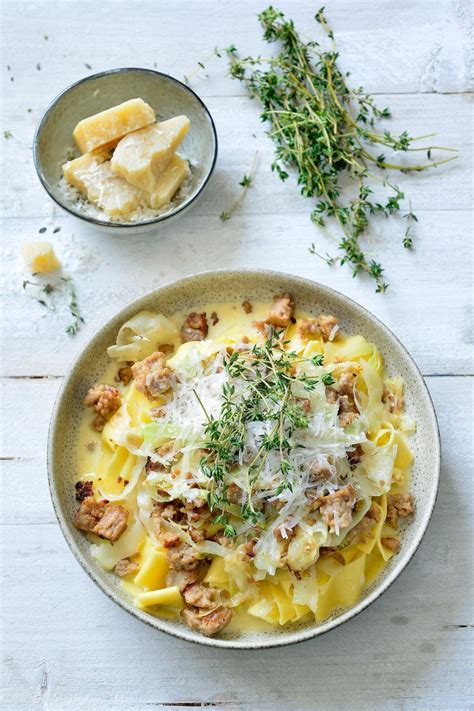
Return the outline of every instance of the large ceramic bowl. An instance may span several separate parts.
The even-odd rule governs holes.
[[[417,549],[428,525],[437,496],[440,461],[440,446],[436,417],[430,397],[420,372],[408,353],[395,336],[369,312],[343,295],[317,283],[305,279],[274,272],[238,270],[208,272],[183,279],[158,289],[136,301],[119,313],[96,334],[71,367],[60,392],[53,412],[49,436],[48,462],[50,489],[57,516],[64,535],[73,553],[86,572],[110,598],[137,618],[160,630],[184,639],[216,647],[253,648],[280,646],[312,638],[333,629],[361,612],[384,592],[405,568]],[[83,409],[83,400],[89,386],[99,379],[107,363],[106,347],[115,342],[117,331],[124,322],[143,308],[170,315],[178,310],[198,308],[207,302],[257,300],[271,300],[274,295],[290,291],[298,307],[316,315],[322,312],[338,315],[344,331],[361,334],[378,345],[384,356],[388,373],[401,375],[405,381],[407,411],[417,420],[417,430],[412,440],[415,457],[411,488],[416,501],[416,511],[402,535],[401,549],[354,607],[339,612],[323,622],[300,623],[267,633],[247,633],[237,636],[224,630],[218,638],[206,638],[178,622],[160,619],[134,607],[131,598],[122,590],[118,577],[100,569],[91,557],[86,537],[74,528],[73,517],[77,505],[74,498],[75,462],[78,429]]]
[[[188,87],[173,77],[153,70],[137,68],[121,68],[91,75],[69,86],[47,108],[36,130],[33,146],[34,162],[38,176],[43,186],[53,200],[71,214],[104,231],[131,234],[156,230],[163,222],[171,220],[182,214],[194,203],[205,187],[213,171],[217,156],[217,135],[211,115],[201,99]],[[82,119],[130,99],[140,97],[155,109],[158,121],[185,113],[190,118],[190,129],[179,149],[180,153],[192,163],[191,184],[183,200],[170,210],[152,219],[136,223],[113,221],[92,217],[84,213],[75,202],[66,197],[59,184],[62,174],[61,168],[75,148],[72,133],[75,126]]]

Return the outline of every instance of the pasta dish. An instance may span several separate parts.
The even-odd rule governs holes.
[[[225,628],[241,631],[254,627],[269,629],[301,621],[321,621],[354,604],[400,548],[401,525],[415,510],[409,490],[412,455],[408,439],[416,424],[404,411],[403,381],[398,377],[387,378],[380,350],[361,335],[346,335],[333,315],[299,313],[290,295],[283,294],[269,304],[253,302],[207,305],[202,311],[166,316],[144,310],[123,324],[108,351],[110,364],[101,381],[87,391],[79,441],[76,526],[90,538],[92,555],[98,565],[118,576],[137,607],[159,616],[177,618],[204,635],[215,635]]]

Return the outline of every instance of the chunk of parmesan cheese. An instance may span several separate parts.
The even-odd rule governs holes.
[[[114,143],[130,132],[140,129],[156,121],[155,110],[140,98],[135,98],[84,119],[77,124],[73,132],[73,136],[78,147],[82,153],[89,152],[101,146]]]
[[[169,162],[173,154],[188,132],[190,123],[186,116],[181,115],[131,133],[123,138],[118,144],[114,152],[111,163],[113,171],[133,185],[150,193],[154,191],[157,179]]]
[[[154,188],[150,193],[148,198],[149,206],[153,209],[157,209],[170,202],[182,183],[189,173],[189,169],[187,161],[177,155],[173,155],[168,164],[164,170],[156,180]]]
[[[78,190],[82,195],[87,196],[88,187],[99,173],[97,169],[100,164],[105,161],[105,154],[99,152],[97,153],[86,153],[79,157],[64,164],[62,168],[64,176],[67,182]]]
[[[49,242],[43,241],[24,241],[21,245],[21,254],[26,266],[32,274],[39,273],[48,273],[59,268],[61,265],[55,254],[52,246]]]
[[[102,155],[88,153],[63,165],[64,176],[68,183],[73,186],[90,201],[112,216],[129,214],[135,210],[141,205],[146,203],[146,197],[143,192],[123,179],[113,173],[111,169],[110,161],[104,161]]]

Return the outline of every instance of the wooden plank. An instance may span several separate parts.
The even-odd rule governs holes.
[[[386,594],[370,608],[349,623],[319,639],[284,649],[248,652],[206,649],[170,638],[134,621],[99,592],[73,560],[43,497],[36,497],[38,482],[44,479],[43,449],[45,433],[37,405],[43,402],[43,411],[49,410],[56,384],[51,381],[17,381],[18,406],[15,429],[16,451],[33,461],[7,464],[3,481],[7,517],[2,528],[3,554],[3,651],[6,674],[3,697],[6,709],[40,708],[57,711],[106,708],[114,710],[159,708],[170,709],[206,706],[232,711],[311,710],[317,706],[326,710],[351,708],[430,709],[469,709],[470,697],[467,681],[472,655],[472,612],[466,589],[466,544],[472,532],[472,497],[468,496],[472,453],[469,424],[463,413],[468,410],[470,378],[430,378],[428,382],[438,412],[444,449],[440,496],[429,530],[413,562]],[[37,512],[21,506],[21,500],[37,498]],[[463,408],[453,408],[453,402],[463,402]],[[36,448],[29,444],[30,437],[39,444]]]
[[[420,213],[415,232],[415,249],[411,252],[402,248],[403,223],[399,219],[380,222],[380,233],[369,240],[368,249],[373,256],[380,255],[392,288],[384,295],[377,295],[368,280],[352,279],[347,268],[329,267],[321,260],[308,254],[308,246],[315,240],[321,254],[333,248],[333,241],[322,236],[306,214],[268,215],[238,214],[224,224],[216,217],[185,216],[157,237],[134,237],[133,242],[93,232],[68,219],[49,221],[49,225],[61,224],[62,232],[50,236],[67,271],[74,277],[80,306],[87,323],[75,338],[67,337],[63,330],[70,321],[66,298],[57,299],[57,310],[53,313],[29,298],[21,286],[24,276],[19,257],[19,243],[25,236],[27,222],[11,221],[4,259],[10,267],[3,284],[3,375],[63,375],[73,357],[104,321],[129,302],[146,292],[184,275],[209,269],[249,267],[268,268],[302,275],[327,284],[360,302],[390,326],[410,351],[424,373],[472,373],[471,337],[468,318],[472,283],[470,271],[471,249],[468,234],[470,215],[465,211],[432,211]],[[454,277],[446,278],[447,267]]]
[[[5,26],[11,29],[4,37],[3,62],[11,67],[5,88],[7,97],[20,93],[29,99],[39,97],[46,102],[67,85],[91,73],[117,67],[138,65],[170,73],[178,78],[190,73],[216,46],[225,47],[234,43],[243,55],[260,53],[268,57],[269,48],[262,40],[257,14],[268,5],[248,0],[200,1],[198,8],[193,0],[184,0],[174,4],[171,12],[161,3],[143,0],[139,9],[123,0],[105,0],[99,4],[92,2],[8,0],[3,4]],[[358,0],[333,0],[327,7],[327,17],[336,35],[343,69],[352,71],[354,84],[378,93],[467,91],[472,89],[472,70],[469,64],[470,26],[469,3],[465,0],[406,0],[400,3],[382,0],[375,3]],[[218,68],[216,60],[192,83],[202,95],[234,95],[241,92],[241,87],[225,76],[224,66]],[[296,0],[281,0],[277,6],[294,20],[299,29],[315,38],[323,37],[313,18],[317,5]],[[205,78],[206,72],[211,72],[212,82]],[[196,32],[196,25],[206,30]]]
[[[245,96],[235,97],[212,97],[206,102],[215,120],[219,139],[219,151],[218,162],[212,179],[201,199],[193,208],[192,216],[218,215],[232,205],[240,191],[239,182],[244,174],[250,171],[257,151],[258,165],[253,188],[249,190],[243,208],[246,213],[265,213],[310,212],[315,201],[301,197],[295,179],[291,178],[284,183],[270,170],[275,147],[265,132],[270,128],[259,120],[259,105]],[[458,160],[423,173],[392,174],[391,178],[406,194],[405,205],[411,199],[414,210],[429,209],[470,209],[472,205],[472,97],[468,95],[451,96],[441,95],[384,95],[376,98],[380,107],[390,106],[394,118],[382,121],[380,127],[396,133],[406,130],[413,136],[422,136],[434,132],[436,136],[419,144],[451,147],[459,150]],[[11,176],[0,199],[0,211],[5,217],[35,217],[39,228],[48,217],[64,214],[49,198],[38,181],[31,158],[31,147],[34,131],[45,105],[29,96],[25,100],[23,96],[4,101],[4,127],[13,129],[13,137],[3,143],[4,157],[12,167]],[[414,161],[426,162],[425,152],[410,154]],[[433,150],[432,159],[452,156]],[[408,162],[406,156],[399,154],[397,159],[404,165]],[[375,196],[381,193],[374,181]],[[27,107],[33,106],[33,111],[28,114]],[[374,156],[380,152],[375,147]]]

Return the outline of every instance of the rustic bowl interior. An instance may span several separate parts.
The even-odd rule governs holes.
[[[165,214],[142,223],[146,224],[159,222],[181,211],[194,200],[203,188],[213,170],[217,153],[217,139],[214,125],[208,110],[196,94],[183,84],[173,78],[155,71],[131,68],[114,70],[89,77],[71,86],[55,99],[46,112],[38,127],[34,143],[34,158],[39,178],[50,195],[56,202],[77,216],[95,224],[100,223],[113,229],[119,227],[135,231],[138,225],[89,218],[67,199],[58,185],[62,174],[61,167],[71,155],[77,153],[72,136],[73,129],[80,120],[132,98],[141,97],[155,109],[158,121],[180,114],[185,114],[190,118],[191,128],[178,151],[193,163],[191,186],[188,195],[182,204]]]

